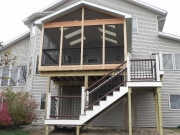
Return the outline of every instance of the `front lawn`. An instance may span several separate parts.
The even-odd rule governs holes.
[[[26,131],[15,131],[11,130],[11,131],[4,130],[0,130],[0,135],[28,135],[30,133]]]

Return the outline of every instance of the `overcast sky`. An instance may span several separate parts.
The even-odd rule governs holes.
[[[33,13],[38,11],[52,3],[56,1],[57,0],[0,0],[1,1],[0,8],[0,41],[6,42],[10,40],[27,31],[28,29],[22,22],[22,20]],[[163,32],[165,32],[180,36],[180,0],[141,0],[143,1],[150,4],[165,10],[169,12],[168,13],[165,25]]]

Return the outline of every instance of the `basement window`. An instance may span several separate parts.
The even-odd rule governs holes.
[[[40,105],[40,109],[43,110],[45,109],[46,96],[46,93],[41,93],[41,98]]]
[[[180,110],[180,94],[170,94],[170,98],[169,96],[170,100],[170,109],[173,110]]]
[[[132,20],[132,33],[138,33],[138,19],[134,17]]]

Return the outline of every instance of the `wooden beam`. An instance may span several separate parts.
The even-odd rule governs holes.
[[[128,88],[128,110],[129,114],[128,112],[129,116],[129,135],[132,135],[132,115],[131,102],[131,97],[132,89],[130,88]]]
[[[67,76],[86,76],[84,75],[93,76],[102,76],[110,72],[108,71],[87,71],[83,72],[79,71],[75,72],[74,71],[71,71],[67,72],[44,72],[40,73],[40,76],[44,77],[48,76],[55,77],[62,76],[60,77]]]
[[[103,24],[103,39],[102,52],[102,62],[104,68],[105,62],[105,24]]]
[[[62,60],[62,53],[63,41],[63,37],[64,29],[65,28],[61,27],[61,31],[60,40],[60,49],[59,62],[59,70],[61,68]]]
[[[124,18],[124,61],[126,61],[127,53],[127,29],[126,20]]]
[[[84,81],[54,81],[53,84],[56,85],[62,85],[60,86],[65,85],[79,85],[83,86],[84,85]],[[90,81],[87,83],[92,84],[96,82],[97,81]]]
[[[163,131],[162,122],[162,113],[161,100],[161,96],[160,89],[162,88],[158,87],[155,89],[157,90],[158,104],[158,108],[159,112],[158,110],[159,118],[159,131],[160,135],[163,135]]]
[[[45,135],[49,135],[49,126],[48,125],[44,126],[46,127],[46,130]]]
[[[84,41],[84,7],[82,7],[82,16],[81,29],[81,51],[80,64],[82,67],[83,63],[83,55]]]
[[[79,65],[65,66],[61,66],[61,69],[59,69],[59,66],[41,66],[39,69],[40,72],[46,71],[50,72],[48,71],[65,71],[69,70],[67,71],[71,70],[73,71],[82,70],[103,70],[101,69],[105,70],[104,69],[110,70],[109,69],[111,70],[117,67],[118,66],[120,65],[118,64],[105,64],[104,66],[102,65]]]
[[[96,25],[111,24],[124,24],[124,19],[117,18],[114,18],[110,19],[106,19],[90,20],[84,20],[83,23],[84,26],[88,26],[92,25],[90,26]],[[82,26],[82,21],[69,21],[65,22],[54,22],[48,23],[44,25],[44,28],[54,28],[65,27],[69,27]],[[84,18],[83,16],[82,20]]]
[[[42,59],[42,52],[43,44],[44,30],[44,24],[42,27],[41,35],[40,48],[39,61],[38,69],[40,69],[41,65],[42,61],[41,63]]]

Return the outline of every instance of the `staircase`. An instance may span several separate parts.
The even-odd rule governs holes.
[[[103,77],[86,89],[87,90],[82,89],[82,94],[83,92],[81,99],[81,114],[79,115],[79,119],[68,120],[66,119],[49,119],[49,117],[45,120],[45,124],[51,125],[82,125],[93,119],[93,118],[99,114],[104,110],[112,105],[122,97],[128,92],[128,88],[126,86],[126,80],[127,82],[126,75],[127,70],[126,66],[127,62],[125,62],[123,63]],[[47,99],[51,99],[50,97]],[[87,98],[86,99],[86,100],[83,99]],[[82,96],[85,95],[87,96]]]

